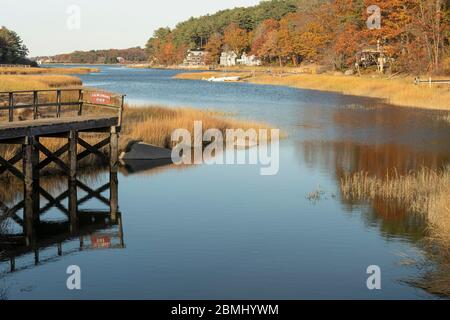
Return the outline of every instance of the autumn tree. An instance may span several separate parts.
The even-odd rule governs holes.
[[[149,59],[153,62],[162,65],[172,65],[181,63],[183,60],[188,46],[181,44],[177,46],[174,40],[174,36],[172,32],[169,28],[161,28],[156,30],[152,38],[149,39],[146,46],[149,55]]]
[[[280,42],[279,31],[277,30],[273,30],[268,33],[266,40],[261,49],[260,52],[261,57],[269,61],[270,61],[276,58],[281,68],[283,65],[283,52],[281,48]]]
[[[288,16],[280,20],[280,26],[277,35],[277,44],[279,47],[280,55],[285,59],[292,59],[294,65],[297,65],[297,57],[296,53],[294,49],[294,42],[293,40],[295,32],[294,27],[290,20]]]
[[[411,25],[412,33],[424,49],[427,60],[427,66],[429,71],[439,71],[443,59],[448,52],[450,29],[450,5],[448,1],[440,0],[412,0],[415,4],[414,13]]]
[[[210,37],[207,44],[206,44],[205,48],[208,53],[206,60],[206,64],[216,65],[219,61],[222,50],[223,42],[223,38],[221,34],[217,33]]]
[[[177,25],[173,30],[166,28],[158,29],[147,44],[147,49],[153,61],[160,63],[174,63],[181,60],[187,49],[205,46],[210,53],[207,63],[215,64],[219,59],[220,51],[225,47],[234,51],[239,55],[248,51],[268,63],[276,62],[281,64],[292,61],[293,66],[305,60],[331,65],[338,69],[353,67],[359,52],[366,47],[381,44],[385,55],[389,58],[391,69],[416,73],[426,71],[435,72],[443,69],[446,61],[450,67],[449,48],[450,35],[449,20],[449,0],[273,0],[264,1],[253,7],[223,10],[211,15],[190,19]],[[366,11],[370,5],[375,5],[381,9],[381,28],[371,28],[366,24],[371,14]]]
[[[251,53],[257,56],[263,56],[262,49],[267,40],[269,33],[275,30],[278,30],[279,26],[279,22],[274,19],[267,19],[262,22],[256,29],[253,33],[251,44]]]

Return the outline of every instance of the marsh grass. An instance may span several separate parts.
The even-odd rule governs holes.
[[[299,74],[281,73],[281,70],[279,74],[274,73],[270,74],[261,72],[254,74],[250,72],[232,73],[227,73],[227,75],[239,75],[244,78],[249,82],[267,85],[278,85],[306,89],[335,92],[351,95],[385,99],[387,103],[400,106],[425,108],[430,109],[450,110],[450,87],[448,84],[434,85],[431,88],[426,85],[415,86],[413,77],[408,77],[400,79],[389,79],[385,77],[379,77],[361,76],[363,77],[325,74]],[[196,73],[182,73],[176,76],[176,78],[183,79],[201,79],[205,77],[222,76],[223,72],[198,72]]]
[[[81,80],[77,77],[64,75],[34,75],[30,76],[20,75],[0,75],[0,91],[11,91],[34,90],[39,90],[55,88],[65,88],[70,87],[81,86],[82,84]]]
[[[416,107],[434,109],[450,110],[450,85],[433,85],[431,88],[425,85],[418,86],[413,84],[413,78],[389,80],[382,78],[376,78],[349,76],[321,75],[288,75],[284,77],[273,77],[269,75],[260,75],[250,81],[260,84],[269,84],[282,85],[301,88],[337,92],[345,94],[385,99],[388,103],[400,106]]]
[[[382,202],[392,204],[397,208],[405,208],[411,214],[417,214],[425,218],[427,222],[427,237],[425,241],[425,251],[428,256],[435,264],[432,271],[419,278],[407,281],[431,293],[450,297],[450,164],[445,167],[437,170],[425,168],[404,175],[388,174],[382,178],[371,176],[364,172],[348,175],[341,179],[341,190],[344,198],[353,201]]]
[[[99,69],[95,68],[82,67],[74,68],[6,68],[0,67],[0,75],[45,75],[43,74],[52,75],[61,75],[82,74],[86,74],[99,71]]]
[[[343,196],[347,199],[360,200],[369,200],[382,199],[395,202],[401,205],[405,205],[412,212],[425,215],[432,224],[437,224],[442,225],[446,218],[450,218],[450,213],[448,205],[445,201],[450,193],[450,165],[442,169],[436,170],[423,167],[419,170],[405,175],[399,175],[396,173],[388,173],[382,178],[371,176],[368,173],[362,172],[344,176],[341,180],[341,188]],[[450,232],[450,223],[448,226]]]
[[[227,129],[241,129],[245,130],[250,129],[271,129],[270,125],[263,123],[241,120],[220,112],[212,111],[203,111],[190,108],[166,108],[157,106],[135,107],[126,106],[123,115],[123,120],[122,131],[120,135],[119,152],[126,151],[131,144],[135,142],[144,142],[157,146],[167,148],[172,148],[171,135],[175,129],[186,129],[191,133],[191,137],[194,138],[194,121],[202,121],[203,127],[203,131],[213,128],[218,129],[224,134]],[[43,138],[39,141],[53,152],[63,146],[65,142],[63,139]],[[0,145],[0,154],[3,158],[8,159],[12,158],[16,153],[20,151],[18,146],[10,145]],[[105,134],[91,133],[81,133],[79,136],[92,145],[104,138]],[[95,166],[102,165],[98,158],[91,156],[79,163],[80,167]],[[43,170],[41,174],[46,175],[60,172],[55,166],[49,166],[47,170]],[[90,113],[98,113],[104,109],[90,108]],[[105,147],[102,151],[106,154],[110,151]],[[79,152],[82,152],[85,148],[79,147]],[[11,177],[5,174],[7,178]],[[63,157],[64,161],[68,160]]]
[[[242,120],[237,119],[225,113],[214,111],[203,111],[190,108],[166,108],[155,106],[150,106],[146,107],[126,107],[124,114],[124,138],[132,140],[138,140],[158,146],[168,148],[172,148],[171,135],[174,130],[180,128],[186,129],[191,133],[191,137],[194,137],[194,121],[201,121],[203,126],[203,131],[213,128],[218,129],[224,134],[227,129],[241,129],[245,130],[252,129],[271,129],[270,125],[258,122]]]

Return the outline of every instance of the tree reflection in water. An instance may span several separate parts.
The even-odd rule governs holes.
[[[341,181],[346,177],[361,173],[381,182],[388,177],[392,177],[396,175],[400,177],[410,176],[412,172],[419,172],[424,168],[442,173],[450,162],[450,150],[446,148],[432,151],[420,149],[406,145],[393,143],[385,144],[364,144],[349,140],[347,141],[307,141],[298,144],[305,161],[311,167],[319,166],[329,172],[333,172],[335,182],[341,189],[340,201],[348,212],[360,211],[367,226],[379,228],[380,234],[386,238],[401,238],[415,245],[423,254],[424,259],[420,261],[415,261],[413,265],[419,269],[418,276],[414,279],[400,279],[406,283],[421,288],[433,294],[450,297],[450,242],[447,237],[440,237],[436,235],[450,234],[450,230],[438,230],[431,228],[432,218],[437,215],[431,212],[433,206],[429,205],[427,210],[419,214],[410,208],[410,204],[398,201],[393,197],[389,198],[378,196],[354,198],[346,196],[342,191]],[[444,205],[440,208],[441,216],[450,217],[450,203],[436,199],[434,207]],[[442,226],[450,225],[441,221],[435,224]]]

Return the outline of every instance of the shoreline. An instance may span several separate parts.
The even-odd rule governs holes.
[[[219,71],[197,72],[193,73],[185,72],[180,73],[173,77],[176,79],[189,80],[205,80],[205,78],[241,75],[242,79],[238,82],[245,82],[262,85],[268,85],[283,86],[301,89],[331,92],[354,96],[382,99],[387,103],[395,106],[417,108],[432,110],[450,111],[450,91],[448,85],[435,85],[430,88],[426,85],[414,85],[412,76],[400,79],[392,79],[377,77],[361,76],[363,77],[328,74],[301,74],[295,73],[279,75],[263,73],[262,71],[256,72],[234,70],[229,72],[225,71]]]

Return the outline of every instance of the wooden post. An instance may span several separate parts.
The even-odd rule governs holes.
[[[69,148],[68,152],[69,164],[69,205],[70,233],[74,234],[74,233],[78,232],[78,208],[77,185],[77,155],[78,135],[77,131],[73,130],[69,132]]]
[[[11,92],[9,94],[9,108],[8,112],[9,116],[9,122],[13,122],[14,120],[14,94],[15,93]]]
[[[111,127],[110,138],[110,170],[113,174],[118,172],[119,162],[118,153],[119,137],[117,127]]]
[[[124,105],[125,95],[122,95],[120,108],[119,111],[119,118],[118,129],[120,132],[122,124],[123,112]]]
[[[62,256],[62,243],[58,243],[57,250],[57,252],[58,256]]]
[[[68,152],[69,156],[69,167],[70,171],[69,174],[70,180],[76,180],[77,172],[77,156],[78,136],[78,132],[74,130],[73,130],[69,132],[69,148]]]
[[[70,233],[74,235],[78,232],[78,205],[77,200],[78,202],[77,187],[77,181],[75,180],[71,180],[69,179],[69,224],[70,222],[69,229]]]
[[[33,93],[33,118],[36,119],[38,118],[38,111],[39,113],[38,106],[38,93],[39,92],[35,91]]]
[[[82,115],[83,105],[84,101],[83,103],[84,96],[83,91],[81,88],[79,91],[79,105],[78,116],[81,116]]]
[[[110,172],[110,213],[112,222],[115,223],[117,222],[117,218],[119,213],[118,196],[118,178],[117,173]]]
[[[118,225],[119,235],[121,249],[125,247],[123,231],[123,227],[122,218],[121,214],[118,214]]]
[[[40,202],[39,189],[39,152],[36,146],[36,142],[38,142],[38,138],[34,137],[26,137],[23,147],[23,164],[24,186],[24,232],[26,236],[26,244],[29,246],[34,244],[35,239],[34,228],[35,222],[39,221]]]
[[[117,215],[119,210],[118,205],[118,175],[117,177],[119,163],[118,154],[118,135],[116,127],[111,127],[110,144],[110,210],[111,218],[114,223],[117,221]]]
[[[61,90],[57,90],[57,106],[56,115],[58,119],[61,115]]]
[[[15,271],[15,257],[10,257],[10,271],[13,272]]]
[[[39,256],[39,248],[35,248],[34,252],[35,256],[35,265],[37,266],[39,263],[39,259],[40,261]]]

